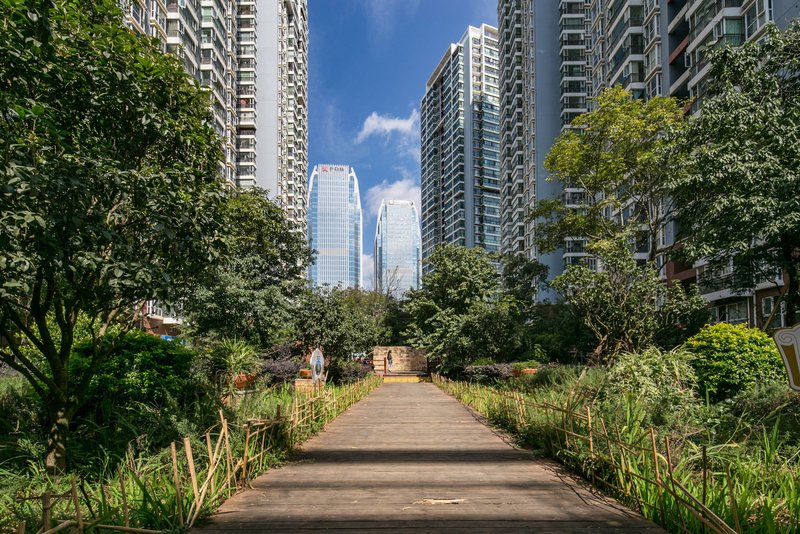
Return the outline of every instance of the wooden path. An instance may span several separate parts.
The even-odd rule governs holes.
[[[514,448],[493,430],[479,421],[465,406],[428,383],[393,383],[385,384],[330,424],[324,432],[306,443],[297,461],[253,480],[251,488],[231,498],[199,532],[308,532],[331,530],[342,532],[534,532],[539,533],[592,532],[664,532],[658,527],[610,499],[592,493],[586,485],[561,470],[556,464],[536,458],[529,452]]]

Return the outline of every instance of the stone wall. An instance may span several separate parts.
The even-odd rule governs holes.
[[[427,360],[425,352],[408,346],[376,346],[373,351],[373,367],[376,373],[380,375],[384,373],[384,369],[387,369],[389,373],[406,372],[427,373]],[[390,350],[392,354],[392,365],[390,370],[386,361]]]

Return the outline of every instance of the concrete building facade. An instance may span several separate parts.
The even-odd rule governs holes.
[[[426,260],[438,245],[448,243],[469,247],[480,247],[491,252],[500,251],[500,174],[499,63],[498,37],[496,28],[485,24],[479,28],[469,27],[460,40],[449,47],[428,80],[421,106],[422,254],[424,271]]]

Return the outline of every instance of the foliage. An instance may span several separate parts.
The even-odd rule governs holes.
[[[695,285],[687,292],[678,284],[664,285],[651,262],[639,267],[630,250],[627,240],[621,240],[597,242],[592,248],[602,261],[602,271],[596,271],[584,266],[571,266],[552,281],[552,285],[574,308],[594,335],[597,343],[593,355],[594,360],[603,361],[617,353],[627,351],[640,351],[659,341],[664,348],[672,348],[676,329],[686,337],[694,333],[705,321],[706,305]]]
[[[264,361],[261,366],[261,372],[267,385],[272,386],[279,386],[295,379],[298,375],[298,373],[301,368],[301,364],[299,360],[286,358],[287,359],[274,359]]]
[[[734,48],[721,47],[709,52],[709,84],[702,102],[702,114],[691,122],[685,140],[685,151],[691,155],[687,172],[673,177],[673,194],[679,207],[680,236],[684,244],[682,251],[691,259],[706,258],[715,267],[736,259],[736,276],[726,279],[726,284],[737,289],[749,289],[766,280],[773,281],[780,269],[789,277],[786,298],[788,323],[800,307],[800,197],[800,175],[796,170],[800,157],[800,42],[800,24],[795,23],[788,31],[780,32],[772,26],[765,39]]]
[[[758,382],[784,378],[785,373],[781,357],[772,339],[759,329],[750,328],[745,325],[731,325],[724,322],[713,325],[708,325],[685,342],[683,347],[695,355],[692,365],[696,372],[701,391],[708,394],[714,401],[727,398]]]
[[[638,244],[647,250],[651,261],[655,258],[658,233],[671,216],[673,207],[666,180],[681,168],[682,160],[672,147],[686,126],[681,103],[672,98],[656,97],[645,100],[634,98],[628,90],[615,87],[606,89],[596,100],[593,111],[576,118],[572,123],[574,129],[568,129],[559,136],[545,159],[545,166],[551,174],[548,180],[558,180],[567,188],[579,188],[583,193],[575,194],[565,202],[565,198],[539,199],[531,216],[538,218],[535,240],[540,251],[548,252],[562,246],[567,237],[583,236],[592,242],[604,239],[613,239],[622,234],[632,235]]]
[[[502,283],[505,294],[512,296],[519,303],[520,307],[526,314],[530,314],[536,300],[537,293],[545,283],[549,268],[535,260],[531,260],[521,254],[507,254],[502,257]]]
[[[321,347],[327,361],[332,362],[338,359],[349,359],[352,355],[371,353],[374,346],[384,344],[389,336],[389,330],[384,323],[387,306],[387,296],[380,293],[355,289],[343,289],[328,287],[320,287],[307,290],[302,296],[297,311],[297,334],[303,347],[310,348]]]
[[[4,161],[0,202],[0,359],[25,376],[45,403],[52,423],[48,451],[50,469],[65,468],[67,426],[84,399],[94,372],[105,356],[99,343],[83,375],[69,374],[76,321],[82,313],[91,318],[94,339],[102,337],[113,323],[123,323],[122,331],[134,325],[136,304],[149,298],[175,302],[201,271],[217,259],[222,184],[220,179],[221,143],[211,125],[207,94],[190,78],[177,58],[162,53],[154,40],[137,37],[124,26],[116,0],[32,2],[10,0],[0,3],[0,78],[4,83],[0,98],[0,157]],[[30,360],[19,347],[31,343],[42,355],[41,364]],[[46,323],[51,315],[55,320],[55,329]]]
[[[194,337],[218,339],[224,336],[240,338],[260,347],[268,347],[291,337],[293,324],[292,301],[299,296],[304,284],[302,276],[310,260],[310,252],[301,234],[287,218],[281,208],[269,200],[265,191],[257,189],[240,190],[236,188],[226,198],[223,213],[227,243],[225,254],[214,266],[184,305],[187,316],[188,333]]]
[[[113,347],[108,348],[108,356],[99,366],[88,388],[87,404],[91,405],[99,402],[106,398],[111,399],[118,405],[127,405],[135,403],[163,403],[169,398],[179,398],[192,389],[191,371],[195,353],[177,342],[163,340],[145,332],[129,332],[118,340],[101,340],[101,343],[113,343]],[[89,365],[93,351],[92,342],[89,341],[76,345],[71,363],[75,374],[82,372],[80,369]]]
[[[566,303],[551,304],[547,303],[535,305],[531,312],[529,331],[530,343],[540,347],[549,360],[564,363],[576,363],[583,360],[586,354],[590,353],[596,344],[593,333],[589,330],[573,305]]]
[[[466,379],[473,382],[486,383],[502,382],[512,377],[512,365],[505,363],[493,363],[495,364],[473,365],[467,366],[464,371],[464,375]]]
[[[644,424],[660,427],[683,426],[697,418],[699,409],[698,400],[696,395],[697,383],[695,373],[691,364],[692,354],[683,349],[676,349],[669,351],[662,351],[655,347],[650,347],[638,352],[626,352],[619,355],[609,369],[603,391],[603,395],[609,411],[621,405],[620,400],[628,396],[646,413]]]
[[[363,361],[355,360],[347,360],[337,359],[327,369],[328,375],[328,379],[337,385],[354,383],[371,375],[373,371],[371,366]]]
[[[518,301],[512,296],[503,294],[497,269],[492,262],[495,258],[479,248],[466,248],[453,245],[443,245],[435,249],[429,260],[432,271],[423,276],[422,287],[407,294],[406,308],[412,319],[406,334],[411,344],[426,351],[430,360],[440,372],[458,372],[482,356],[495,361],[524,356],[526,349]]]

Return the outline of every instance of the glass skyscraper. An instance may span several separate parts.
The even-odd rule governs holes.
[[[420,223],[416,207],[412,201],[402,200],[382,201],[378,215],[374,248],[375,282],[376,290],[390,293],[397,298],[401,298],[408,289],[417,289],[420,283],[421,253]]]
[[[361,258],[362,254],[362,216],[358,180],[353,168],[346,165],[322,164],[314,167],[309,181],[308,226],[308,235],[310,247],[316,253],[314,262],[309,269],[309,277],[313,286],[320,286],[326,284],[346,288],[362,286]]]

